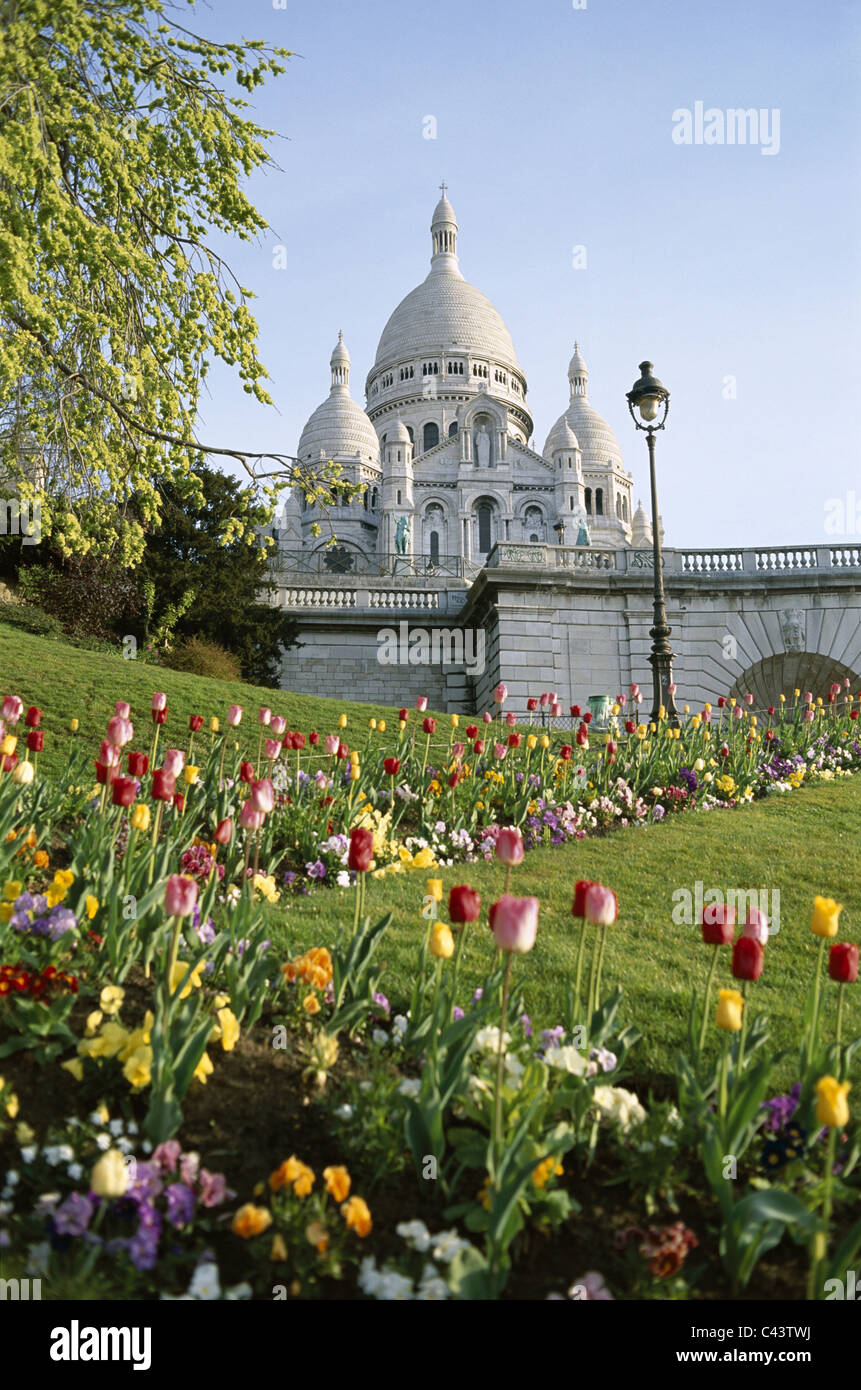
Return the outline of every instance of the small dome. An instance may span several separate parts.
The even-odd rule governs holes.
[[[395,422],[390,432],[387,433],[386,444],[399,443],[411,445],[412,441],[406,426],[399,417]]]
[[[588,377],[588,369],[584,359],[579,349],[579,343],[575,341],[573,354],[569,364],[568,375],[570,380],[577,377],[587,379]]]
[[[566,450],[579,450],[580,446],[577,438],[570,426],[566,416],[562,416],[556,424],[548,437],[544,452],[552,454]]]
[[[444,224],[457,226],[456,216],[453,208],[443,191],[443,195],[439,201],[434,211],[432,219],[432,229],[438,225]]]
[[[333,351],[330,361],[330,365],[333,369],[340,366],[350,366],[351,362],[350,356],[347,348],[343,340],[343,334],[340,330],[338,341]]]
[[[588,370],[577,343],[569,367],[570,399],[567,409],[554,425],[545,443],[544,456],[549,459],[552,455],[553,441],[565,420],[577,437],[582,452],[584,467],[604,466],[622,463],[622,454],[617,438],[608,424],[590,404],[587,390]]]
[[[633,516],[631,541],[633,546],[651,544],[653,539],[651,526],[643,507],[642,501],[639,501]]]
[[[319,460],[321,453],[327,458],[346,455],[354,456],[358,453],[363,460],[379,463],[379,445],[377,435],[369,418],[349,394],[349,376],[350,356],[340,334],[330,360],[331,374],[331,389],[328,397],[311,415],[302,432],[297,451],[300,462],[305,463]]]

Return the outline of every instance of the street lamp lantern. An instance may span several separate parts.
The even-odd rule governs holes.
[[[565,524],[560,520],[553,525],[553,530],[557,538],[557,544],[562,545],[564,540],[565,530]]]
[[[653,373],[653,363],[644,360],[639,366],[640,376],[626,396],[630,413],[636,428],[646,433],[649,453],[653,546],[654,589],[652,639],[652,651],[649,659],[653,669],[653,703],[651,720],[656,723],[662,713],[672,725],[678,727],[679,720],[674,698],[673,667],[674,655],[669,643],[671,631],[667,621],[663,581],[662,556],[655,465],[655,431],[664,429],[669,407],[669,392]]]

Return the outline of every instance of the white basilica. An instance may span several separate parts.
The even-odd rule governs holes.
[[[341,334],[332,354],[330,394],[310,417],[299,440],[297,456],[305,469],[331,460],[341,465],[344,477],[365,487],[361,498],[333,509],[310,505],[294,490],[277,524],[282,548],[312,556],[335,531],[343,568],[352,569],[351,553],[365,564],[401,554],[431,572],[463,561],[480,567],[497,541],[553,543],[610,550],[651,545],[651,529],[642,507],[632,508],[632,475],[625,470],[618,440],[588,399],[588,369],[576,343],[568,369],[569,403],[549,432],[541,454],[529,446],[535,428],[527,404],[527,382],[503,319],[486,297],[462,276],[457,251],[458,222],[444,191],[433,215],[431,264],[428,276],[400,302],[385,325],[367,381],[365,411],[350,396],[350,357]]]

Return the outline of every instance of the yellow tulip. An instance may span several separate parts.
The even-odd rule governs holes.
[[[704,705],[704,710],[711,713],[712,707],[711,703],[707,702]]]
[[[14,754],[17,744],[17,737],[10,735],[6,735],[0,742],[0,752],[7,756]]]
[[[92,920],[98,912],[100,904],[98,898],[91,894],[87,894],[85,900],[85,909],[88,920]]]
[[[186,785],[191,786],[198,782],[200,770],[199,766],[191,765],[186,765],[184,769],[184,778]]]
[[[32,763],[25,759],[15,767],[13,774],[13,782],[17,785],[24,786],[29,785],[33,781],[35,774],[35,769]]]
[[[849,1081],[841,1083],[833,1076],[825,1076],[816,1083],[817,1098],[816,1117],[818,1124],[842,1130],[848,1125],[850,1117],[847,1096],[851,1087]]]
[[[719,1001],[716,1009],[715,1020],[716,1025],[726,1031],[739,1031],[742,1026],[742,1014],[744,1003],[743,997],[739,991],[732,989],[721,989],[718,993]]]
[[[369,719],[368,724],[369,729],[373,731],[377,729],[377,720],[373,717]]]
[[[220,719],[214,716],[210,718],[209,725],[210,730],[212,733],[216,733],[220,731]]]
[[[427,879],[426,890],[427,896],[431,897],[438,902],[442,901],[443,895],[443,885],[442,880],[436,879]]]
[[[550,745],[550,738],[546,735],[541,736],[540,743],[542,749],[547,749]]]
[[[530,751],[536,748],[538,740],[536,735],[527,735],[526,746]]]
[[[459,715],[456,713],[452,713],[450,716],[450,724],[452,728],[457,728],[459,725]]]
[[[378,732],[384,733],[386,728],[386,720],[380,720],[377,726]]]
[[[341,713],[338,718],[338,727],[342,729],[347,726],[347,716],[345,713]]]
[[[130,820],[131,826],[135,829],[145,832],[149,829],[151,821],[151,813],[148,805],[141,803],[135,806],[132,812]]]
[[[442,959],[449,959],[454,953],[455,945],[452,933],[449,926],[442,922],[436,922],[433,927],[430,948],[432,954],[436,957]]]
[[[822,938],[831,938],[837,935],[839,928],[839,915],[842,910],[842,905],[838,905],[833,899],[821,897],[817,895],[814,899],[814,904],[810,927],[811,931],[816,935]]]
[[[71,733],[76,733],[79,728],[79,722],[78,718],[72,718],[69,723],[68,728]]]
[[[351,780],[356,781],[360,779],[361,774],[361,770],[359,766],[354,764],[351,768]]]

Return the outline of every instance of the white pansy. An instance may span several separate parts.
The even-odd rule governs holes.
[[[204,1301],[215,1301],[220,1299],[221,1292],[218,1267],[213,1261],[200,1262],[196,1267],[188,1288],[188,1293],[192,1298]]]
[[[396,1226],[396,1232],[414,1249],[420,1252],[426,1251],[430,1246],[432,1238],[424,1222],[418,1219],[400,1223]]]
[[[488,1026],[478,1031],[475,1036],[473,1046],[475,1050],[486,1052],[498,1053],[500,1044],[500,1029],[495,1026]],[[503,1036],[502,1043],[503,1048],[507,1048],[511,1040],[510,1034],[506,1032]]]
[[[372,1032],[372,1040],[374,1044],[381,1047],[388,1045],[389,1040],[389,1036],[387,1032],[376,1027]]]
[[[109,1122],[108,1127],[111,1134],[115,1137],[117,1137],[123,1133],[124,1127],[122,1119],[114,1119]]]
[[[334,1113],[337,1118],[344,1120],[348,1120],[352,1118],[354,1111],[352,1106],[346,1103],[345,1103],[336,1108]]]
[[[5,1175],[5,1184],[9,1187],[14,1187],[20,1182],[20,1176],[17,1170],[11,1168]]]
[[[397,1088],[400,1095],[409,1098],[417,1098],[420,1093],[421,1087],[421,1083],[419,1079],[407,1078],[402,1081]]]
[[[101,1133],[96,1138],[97,1147],[103,1152],[111,1147],[111,1136],[106,1133]]]
[[[246,1301],[251,1299],[253,1295],[253,1290],[251,1285],[247,1281],[243,1281],[225,1290],[224,1297],[225,1301]]]
[[[398,1014],[394,1018],[392,1025],[392,1038],[396,1041],[401,1041],[404,1037],[407,1031],[408,1025],[408,1019],[403,1015]]]
[[[26,1164],[32,1163],[38,1155],[38,1146],[34,1145],[31,1145],[20,1148],[20,1153],[22,1161]]]
[[[83,1175],[83,1167],[78,1163],[72,1163],[67,1168],[67,1174],[73,1181],[77,1182]]]
[[[455,1230],[441,1232],[435,1237],[432,1254],[434,1259],[449,1263],[462,1251],[470,1248],[470,1242],[461,1238]]]

